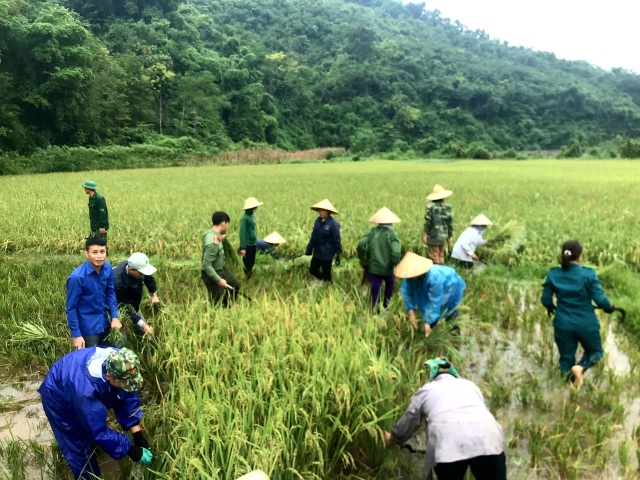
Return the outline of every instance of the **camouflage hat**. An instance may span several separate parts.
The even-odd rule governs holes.
[[[107,359],[106,364],[106,370],[112,379],[120,383],[122,389],[128,392],[137,391],[141,387],[143,380],[139,370],[140,363],[136,354],[131,350],[127,348],[123,348],[118,351],[112,352]]]

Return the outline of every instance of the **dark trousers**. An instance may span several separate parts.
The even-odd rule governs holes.
[[[241,286],[240,282],[237,279],[225,266],[221,270],[217,272],[220,277],[226,280],[228,284],[234,288],[233,290],[219,286],[215,280],[210,277],[203,271],[202,271],[201,275],[207,289],[211,303],[214,304],[221,304],[225,307],[229,306],[229,300],[235,301]]]
[[[322,260],[315,257],[312,257],[310,265],[310,273],[317,278],[328,282],[332,281],[331,269],[332,265],[332,260]]]
[[[257,249],[256,245],[253,246],[249,246],[245,248],[246,253],[242,259],[244,266],[244,272],[248,278],[251,278],[252,270],[255,264],[256,255]]]
[[[466,261],[452,258],[453,263],[455,267],[459,267],[465,269],[472,269],[474,265],[473,261]]]
[[[468,469],[470,468],[472,473],[476,480],[507,480],[506,469],[506,458],[504,453],[497,455],[480,456],[469,459],[448,463],[440,463],[435,466],[436,477],[440,480],[463,480]]]
[[[560,367],[561,373],[568,373],[575,364],[575,359],[578,343],[582,346],[584,353],[581,359],[577,364],[583,367],[585,371],[603,358],[603,349],[599,330],[587,331],[574,331],[558,329],[554,329],[554,336],[560,357]]]
[[[368,273],[368,277],[370,282],[371,294],[371,308],[374,309],[377,304],[383,281],[385,284],[385,290],[384,294],[383,307],[387,307],[394,291],[395,276],[392,274],[383,276],[371,273]]]
[[[85,342],[85,348],[89,348],[94,346],[107,347],[112,347],[115,345],[105,339],[111,334],[111,329],[109,326],[103,333],[94,335],[83,335]]]

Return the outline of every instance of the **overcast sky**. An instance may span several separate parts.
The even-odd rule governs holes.
[[[583,60],[608,70],[614,67],[621,67],[640,73],[640,27],[640,0],[608,0],[604,2],[591,0],[411,0],[412,4],[425,1],[427,10],[440,10],[442,17],[458,20],[472,30],[482,29],[490,36],[507,42],[511,45],[529,47],[535,50],[554,52],[557,57],[572,60]]]

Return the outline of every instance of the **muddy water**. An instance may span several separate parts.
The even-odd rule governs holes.
[[[551,323],[534,321],[528,315],[538,306],[530,291],[518,287],[509,290],[509,301],[520,316],[517,326],[507,330],[496,328],[485,330],[474,328],[472,318],[463,326],[460,369],[463,376],[472,380],[480,387],[496,418],[503,427],[506,437],[509,478],[531,480],[559,478],[558,474],[542,463],[536,468],[532,467],[527,437],[516,432],[516,424],[542,427],[557,422],[562,405],[574,402],[569,386],[560,380],[557,371],[557,352],[553,340]],[[619,446],[633,446],[633,431],[640,423],[640,397],[636,387],[623,391],[620,401],[625,407],[625,418],[621,425],[614,425],[605,445],[595,448],[605,448],[612,453],[604,470],[587,466],[580,479],[640,479],[635,447],[632,447],[627,465],[623,468],[618,457]],[[605,372],[609,371],[621,382],[630,382],[635,386],[631,359],[624,339],[610,323],[603,326],[605,358],[603,364]],[[412,478],[422,478],[423,455],[404,450],[400,459],[412,473]],[[410,441],[415,450],[425,450],[423,432]],[[609,388],[605,382],[592,387],[597,390]],[[596,370],[585,380],[591,382]],[[586,388],[580,395],[588,395]]]

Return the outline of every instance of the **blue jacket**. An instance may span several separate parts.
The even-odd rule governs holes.
[[[438,321],[441,317],[450,315],[461,303],[466,284],[453,268],[434,264],[424,277],[418,277],[404,280],[401,286],[401,292],[406,310],[417,310],[422,313],[425,323],[433,324]]]
[[[104,333],[109,328],[109,320],[106,313],[107,306],[112,318],[118,318],[117,302],[114,287],[113,270],[109,262],[105,261],[98,275],[87,260],[72,272],[67,279],[66,286],[67,293],[66,308],[67,321],[72,337],[76,338],[82,335],[94,335]]]
[[[590,331],[599,330],[600,326],[592,304],[592,300],[600,308],[610,308],[611,303],[603,291],[595,271],[577,264],[571,264],[567,270],[557,267],[550,270],[544,282],[541,302],[545,307],[550,308],[554,306],[553,295],[555,295],[557,304],[553,323],[554,327],[562,330],[579,331]]]
[[[128,392],[112,386],[106,379],[105,362],[109,353],[117,349],[93,347],[74,351],[64,356],[52,366],[39,389],[47,416],[53,428],[67,437],[85,439],[89,438],[98,445],[110,456],[115,459],[123,458],[128,452],[131,446],[131,442],[127,435],[108,428],[107,423],[107,410],[113,409],[117,420],[125,431],[140,423],[142,416],[141,404],[137,392]]]
[[[315,222],[311,237],[306,249],[305,255],[313,255],[313,257],[322,260],[332,260],[335,255],[340,255],[342,251],[340,232],[340,225],[333,217],[329,216],[324,222],[319,216]]]

